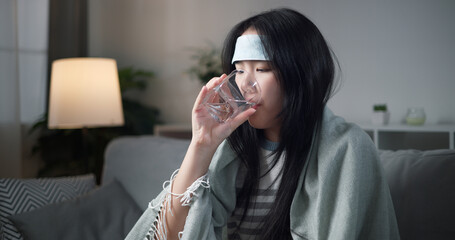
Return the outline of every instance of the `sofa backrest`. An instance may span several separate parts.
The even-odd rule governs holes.
[[[162,189],[163,182],[169,179],[172,173],[179,168],[189,145],[189,140],[181,140],[162,137],[150,136],[129,136],[115,139],[108,144],[105,153],[105,160],[101,183],[105,184],[111,181],[115,178],[122,184],[141,208],[145,210],[152,199],[155,198]]]
[[[391,193],[401,237],[403,240],[410,239],[416,240],[421,239],[454,239],[455,233],[455,150],[433,150],[429,151],[407,150],[401,150],[397,151],[379,151],[379,155],[383,165]]]
[[[431,151],[402,150],[398,151],[378,151],[391,192],[401,236],[403,240],[410,239],[453,239],[455,232],[455,150],[435,150]],[[133,137],[120,137],[109,143],[105,153],[105,162],[102,179],[102,184],[106,184],[115,178],[120,181],[141,208],[145,210],[150,202],[162,190],[163,182],[167,180],[175,170],[179,168],[189,145],[189,140],[183,140],[152,136],[137,136]]]

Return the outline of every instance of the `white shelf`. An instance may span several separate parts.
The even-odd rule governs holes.
[[[381,139],[381,135],[383,139],[385,135],[390,134],[406,133],[407,134],[417,133],[424,134],[447,133],[447,138],[446,140],[450,149],[455,149],[454,143],[455,131],[455,124],[425,124],[420,126],[416,126],[401,124],[390,124],[382,126],[381,125],[363,124],[357,124],[367,132],[372,132],[372,136],[373,140],[379,149],[384,142],[385,141]]]
[[[454,136],[455,138],[455,124],[449,125],[426,124],[421,126],[413,126],[402,124],[391,124],[382,126],[369,124],[357,124],[371,136],[375,144],[378,149],[403,149],[412,148],[425,150],[430,149],[446,148],[455,149]],[[155,125],[155,135],[177,138],[190,139],[191,137],[191,124],[172,124],[170,125]],[[416,141],[419,144],[415,144]]]

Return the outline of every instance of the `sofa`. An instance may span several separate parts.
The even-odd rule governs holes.
[[[30,209],[3,217],[2,224],[6,218],[25,239],[123,239],[152,199],[161,191],[163,182],[169,178],[173,171],[179,167],[190,141],[156,136],[127,136],[115,139],[108,144],[105,153],[105,163],[100,186],[92,186],[68,199],[38,207]],[[455,239],[455,150],[442,149],[427,151],[410,150],[388,151],[382,150],[378,151],[390,189],[395,209],[401,237],[403,239]],[[37,238],[32,234],[43,234],[44,229],[51,229],[46,237]],[[87,175],[76,178],[84,177],[86,182],[93,176]],[[64,180],[66,179],[47,179],[51,181]],[[0,191],[0,205],[2,205],[2,196]],[[85,185],[80,182],[78,186]],[[43,219],[54,219],[49,221]],[[72,212],[66,209],[71,208]]]

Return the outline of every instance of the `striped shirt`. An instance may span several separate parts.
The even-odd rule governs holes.
[[[227,227],[228,239],[233,240],[239,239],[244,240],[255,239],[261,232],[261,226],[265,218],[272,207],[281,181],[280,171],[284,160],[282,155],[274,167],[270,170],[273,165],[274,154],[271,153],[278,147],[278,143],[272,142],[265,140],[261,145],[261,153],[260,176],[264,176],[259,181],[259,188],[257,194],[252,197],[245,218],[239,227],[239,225],[244,211],[243,207],[236,206],[236,207],[228,221]],[[236,182],[237,193],[241,188],[247,172],[244,165],[240,164],[238,175]]]

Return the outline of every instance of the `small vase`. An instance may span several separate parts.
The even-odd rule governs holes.
[[[372,123],[372,124],[377,125],[387,125],[389,121],[390,115],[390,113],[386,111],[374,111],[372,114],[372,119],[371,117]]]
[[[422,125],[424,124],[426,119],[426,115],[424,109],[421,107],[414,107],[408,109],[406,117],[406,123],[409,125]]]

